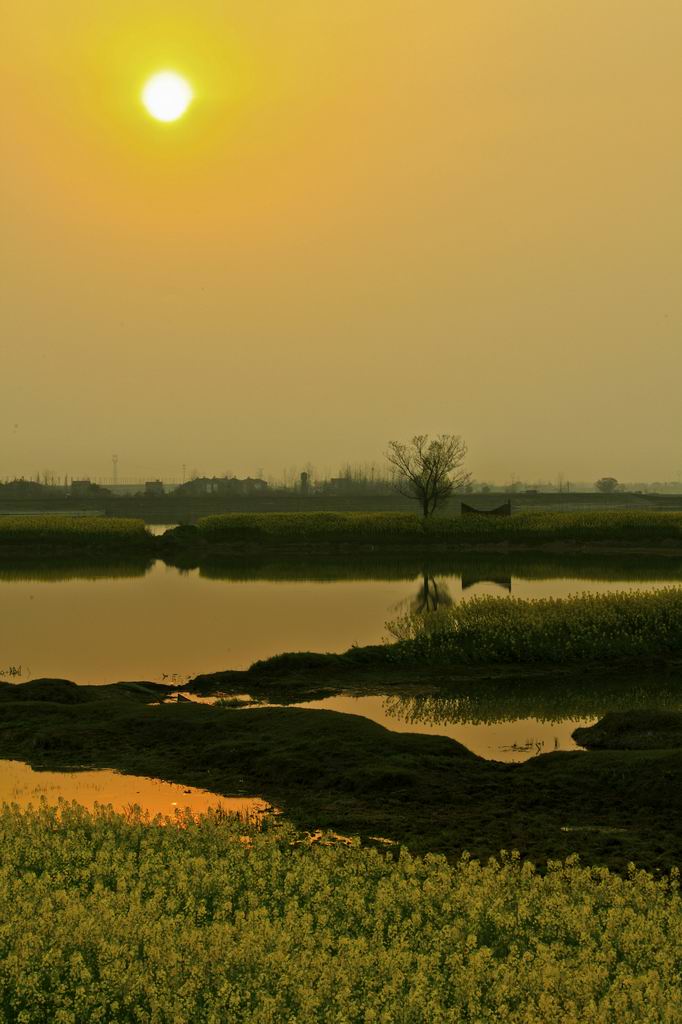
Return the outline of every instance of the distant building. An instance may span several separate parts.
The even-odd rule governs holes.
[[[71,494],[75,496],[82,496],[90,493],[92,485],[90,480],[72,480],[69,489]]]
[[[144,494],[155,497],[162,496],[165,494],[163,482],[159,480],[155,480],[153,481],[146,481],[144,486],[145,488]]]
[[[201,477],[189,481],[177,487],[175,493],[185,495],[196,496],[219,495],[238,495],[247,496],[268,491],[268,483],[264,480],[256,478],[249,478],[241,479],[235,478]]]
[[[72,496],[81,497],[97,495],[108,495],[111,493],[108,489],[90,481],[88,478],[84,480],[72,480],[69,487],[69,492]]]
[[[348,476],[343,476],[345,477],[332,478],[327,482],[326,489],[333,493],[341,493],[353,490],[354,486],[354,482],[352,478]]]
[[[258,478],[247,478],[238,482],[244,489],[244,493],[258,493],[267,491],[269,486],[265,480]]]

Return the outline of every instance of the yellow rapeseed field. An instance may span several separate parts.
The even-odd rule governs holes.
[[[339,1022],[371,1024],[500,1024],[677,1024],[682,1018],[682,911],[677,877],[657,879],[633,869],[627,879],[571,861],[551,864],[545,876],[507,854],[484,866],[465,858],[453,866],[440,856],[415,857],[352,846],[308,844],[287,827],[268,826],[260,833],[215,814],[154,824],[134,813],[124,817],[102,808],[92,814],[75,805],[24,811],[6,805],[0,812],[0,1019],[8,1024],[126,1024],[263,1024]]]
[[[557,662],[677,654],[682,651],[682,588],[669,587],[660,590],[625,593],[585,594],[559,599],[526,600],[513,598],[480,597],[424,614],[408,614],[386,624],[391,637],[398,642],[391,653],[396,657],[473,662]]]
[[[197,523],[200,534],[210,542],[255,541],[391,543],[410,542],[459,543],[506,542],[517,545],[571,541],[625,544],[643,543],[682,544],[682,513],[613,511],[579,512],[542,512],[523,512],[509,517],[482,516],[432,517],[425,520],[415,513],[310,512],[288,513],[230,513],[205,517]]]
[[[120,518],[110,518],[103,516],[72,516],[55,514],[28,516],[12,515],[0,516],[0,543],[23,543],[50,542],[71,544],[101,542],[105,543],[141,540],[149,537],[144,522],[136,519]]]

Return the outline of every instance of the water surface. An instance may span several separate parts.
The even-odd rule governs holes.
[[[125,680],[180,681],[201,673],[248,667],[254,661],[286,651],[306,650],[340,652],[354,645],[379,644],[387,635],[386,622],[414,609],[485,595],[540,598],[668,586],[677,579],[652,574],[650,578],[614,579],[576,577],[528,578],[504,574],[504,565],[497,567],[495,581],[461,573],[425,578],[415,575],[393,578],[249,578],[249,567],[230,571],[181,570],[158,561],[149,567],[137,564],[120,566],[0,568],[0,679],[65,678],[78,682],[103,683]]]
[[[297,558],[258,564],[213,565],[183,570],[160,562],[109,566],[0,566],[0,681],[17,682],[39,677],[66,678],[82,684],[138,680],[181,683],[198,674],[247,667],[255,661],[289,650],[344,651],[354,644],[375,644],[387,636],[386,622],[408,612],[483,596],[540,598],[660,588],[682,582],[682,565],[675,560],[575,561],[487,557],[420,569],[418,558],[354,562],[341,556],[330,563]],[[480,687],[454,701],[436,697],[335,696],[308,706],[364,715],[393,730],[449,735],[482,756],[503,760],[521,760],[541,752],[575,749],[570,733],[579,725],[590,725],[608,709],[635,706],[680,706],[675,692],[659,697],[656,682],[642,695],[593,697],[588,679],[577,694],[516,686],[493,694]]]
[[[445,736],[456,740],[474,753],[487,759],[509,762],[520,762],[539,754],[559,750],[580,750],[570,734],[579,726],[595,724],[596,718],[572,718],[553,722],[531,717],[484,723],[475,723],[459,721],[434,723],[427,720],[415,720],[394,698],[378,696],[354,697],[340,695],[294,705],[301,708],[323,709],[366,717],[392,731]],[[420,698],[414,697],[411,704],[419,703]]]
[[[114,810],[121,812],[135,805],[153,816],[160,814],[173,817],[176,812],[189,810],[195,815],[217,808],[251,819],[267,810],[269,805],[263,800],[253,797],[222,797],[194,787],[184,786],[151,778],[121,774],[110,770],[74,771],[37,771],[20,761],[0,760],[0,803],[15,803],[22,807],[30,805],[37,806],[44,800],[49,804],[57,804],[60,798],[78,803],[90,809],[96,804],[113,806]]]

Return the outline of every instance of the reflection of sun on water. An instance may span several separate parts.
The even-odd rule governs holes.
[[[187,808],[194,814],[204,813],[210,809],[218,809],[247,818],[256,818],[270,808],[266,802],[256,797],[224,797],[199,789],[166,782],[157,779],[120,774],[109,770],[62,772],[52,771],[35,771],[24,763],[15,761],[0,761],[0,803],[16,803],[23,807],[39,804],[42,798],[50,804],[56,804],[60,798],[70,801],[74,800],[91,810],[97,804],[104,805],[111,804],[116,811],[124,811],[134,804],[153,816],[159,814],[171,816]]]

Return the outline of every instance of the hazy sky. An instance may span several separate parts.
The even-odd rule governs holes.
[[[388,440],[423,432],[459,432],[470,445],[469,467],[478,478],[568,478],[674,479],[682,469],[681,380],[682,135],[680,129],[682,6],[679,0],[118,0],[0,0],[2,143],[0,194],[2,203],[0,477],[50,468],[59,473],[110,476],[112,452],[119,454],[119,476],[179,476],[182,463],[206,472],[279,473],[284,466],[379,459]],[[197,96],[186,117],[170,126],[150,120],[138,98],[146,77],[168,66],[188,76]]]

